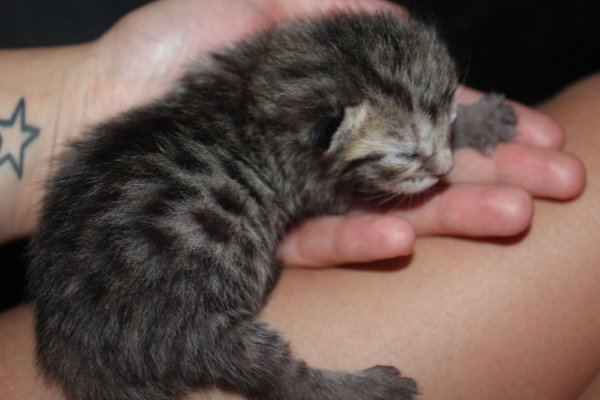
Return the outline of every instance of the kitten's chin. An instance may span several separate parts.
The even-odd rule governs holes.
[[[395,188],[396,192],[408,195],[418,194],[428,190],[434,186],[438,183],[440,179],[434,176],[426,176],[424,177],[414,178],[408,179],[397,184]]]

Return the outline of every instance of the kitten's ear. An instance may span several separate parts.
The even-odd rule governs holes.
[[[311,143],[313,147],[323,152],[328,150],[334,135],[340,126],[345,116],[345,109],[340,106],[332,112],[322,117],[314,126],[311,133]]]

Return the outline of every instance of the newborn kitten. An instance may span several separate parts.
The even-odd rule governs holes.
[[[452,60],[433,32],[418,22],[401,20],[391,15],[341,15],[289,23],[266,32],[242,44],[208,58],[187,74],[173,92],[154,104],[133,111],[104,124],[73,145],[48,185],[37,232],[31,244],[30,291],[36,310],[39,365],[47,377],[60,383],[69,398],[84,400],[177,400],[197,387],[217,386],[239,392],[253,400],[387,400],[414,399],[417,391],[415,381],[400,376],[396,368],[379,366],[354,373],[313,369],[291,355],[289,347],[277,331],[256,317],[278,278],[281,266],[272,256],[288,226],[310,216],[344,212],[351,203],[375,194],[404,196],[421,192],[435,185],[452,167],[450,128],[457,109],[454,99],[457,81]],[[455,144],[479,144],[478,137],[488,138],[480,148],[489,152],[498,141],[512,138],[516,114],[492,96],[475,107],[454,137]],[[478,118],[489,113],[489,122]]]

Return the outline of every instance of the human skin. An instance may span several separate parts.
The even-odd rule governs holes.
[[[536,201],[536,221],[528,232],[509,244],[440,237],[419,238],[413,256],[386,264],[385,272],[353,269],[286,269],[263,315],[283,330],[292,343],[295,351],[314,365],[350,369],[385,363],[396,365],[420,382],[424,398],[574,398],[598,371],[600,359],[595,339],[600,331],[597,318],[598,252],[590,241],[597,233],[597,223],[584,212],[599,195],[592,183],[583,197],[566,204]],[[426,236],[439,233],[472,236],[509,236],[528,228],[533,214],[531,196],[565,199],[577,196],[583,187],[583,172],[580,162],[556,150],[562,146],[561,130],[547,118],[521,106],[518,142],[500,147],[491,158],[464,150],[457,155],[457,166],[449,178],[452,186],[420,209],[380,215],[356,211],[349,217],[328,217],[305,224],[287,238],[279,255],[287,264],[320,266],[352,261],[364,261],[408,254],[413,250],[414,233]],[[15,82],[1,82],[0,108],[10,110],[18,94],[32,100],[27,119],[64,133],[57,142],[76,135],[81,126],[109,117],[129,101],[138,102],[159,95],[166,87],[164,76],[152,75],[140,80],[105,76],[106,71],[122,74],[122,69],[110,69],[113,58],[102,59],[111,42],[123,44],[124,32],[135,32],[127,20],[98,42],[81,47],[0,54],[4,77],[11,69],[36,76],[34,60],[48,69],[46,78],[15,88]],[[0,391],[6,399],[60,398],[59,394],[40,379],[34,367],[33,321],[30,305],[0,315]],[[598,163],[592,157],[599,147],[591,129],[600,122],[582,111],[600,105],[593,95],[578,95],[585,87],[600,87],[597,79],[547,105],[546,110],[559,119],[569,134],[568,149],[588,163],[591,181],[598,178]],[[49,164],[41,163],[24,176],[13,199],[2,198],[0,215],[9,216],[0,227],[4,239],[31,234],[35,227],[35,205],[42,190],[35,184],[49,172]],[[45,146],[54,146],[54,140],[44,143],[41,137],[32,159],[45,158]],[[96,72],[94,89],[78,84],[91,70]],[[52,72],[62,84],[59,90],[43,86],[53,82]],[[9,169],[1,168],[0,185],[7,185]],[[73,111],[70,116],[52,111],[55,106]],[[79,68],[65,73],[64,60]],[[465,90],[460,98],[470,100],[475,95]],[[146,79],[158,81],[149,91]],[[120,88],[109,93],[98,88]],[[77,107],[87,97],[86,108]],[[91,93],[104,94],[90,100]]]

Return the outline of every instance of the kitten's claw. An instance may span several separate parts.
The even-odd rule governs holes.
[[[515,128],[518,118],[514,109],[506,103],[503,95],[491,93],[472,105],[459,107],[458,116],[453,126],[453,148],[470,147],[477,149],[488,154],[492,153],[495,149],[498,143],[512,140],[516,132]]]

